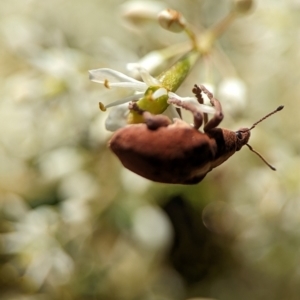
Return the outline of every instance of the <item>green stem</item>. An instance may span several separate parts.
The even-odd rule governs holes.
[[[224,17],[221,21],[211,28],[210,30],[214,35],[216,40],[220,35],[222,35],[224,31],[228,28],[235,19],[237,15],[234,11],[231,11],[228,15]]]

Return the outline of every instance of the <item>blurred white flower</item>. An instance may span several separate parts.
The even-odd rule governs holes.
[[[84,60],[84,55],[78,51],[70,48],[65,47],[61,49],[55,49],[50,48],[49,50],[40,51],[39,55],[30,58],[29,60],[32,65],[46,73],[62,80],[68,82],[73,86],[75,82],[77,86],[81,86],[81,78],[79,70],[80,66]]]
[[[137,241],[143,246],[152,251],[158,251],[165,250],[169,246],[172,239],[173,235],[172,227],[169,220],[163,211],[153,206],[143,206],[136,211],[133,217],[133,234]]]
[[[68,174],[64,177],[60,183],[58,190],[58,195],[59,193],[60,198],[64,199],[73,198],[78,198],[89,199],[96,196],[100,194],[99,185],[93,176],[89,173],[85,171],[81,170],[79,171],[75,171]]]
[[[26,263],[26,269],[23,276],[29,278],[34,285],[34,289],[39,289],[44,282],[50,278],[53,283],[58,284],[63,284],[67,282],[73,270],[73,261],[69,255],[65,252],[55,237],[56,230],[59,228],[59,216],[55,210],[49,207],[41,207],[29,212],[14,225],[16,231],[0,235],[0,239],[3,246],[2,249],[3,253],[8,254],[16,254],[25,259]]]
[[[40,22],[36,21],[25,14],[16,14],[7,14],[6,18],[2,19],[0,30],[1,30],[1,34],[4,39],[3,44],[7,44],[11,50],[22,54],[26,54],[30,55],[35,54],[39,51],[39,45],[41,40],[47,35],[47,31],[43,27]]]
[[[222,80],[219,86],[218,96],[221,100],[224,111],[234,114],[240,112],[245,107],[246,103],[246,99],[247,89],[245,84],[241,79],[234,77],[229,77]]]
[[[5,216],[7,216],[12,220],[16,220],[20,218],[22,218],[30,211],[30,207],[29,206],[23,198],[18,195],[13,193],[9,193],[4,196],[3,195],[1,200],[2,210]]]
[[[40,158],[39,163],[41,173],[43,177],[49,180],[53,180],[60,179],[74,172],[82,167],[84,160],[83,156],[78,149],[66,147],[61,147],[45,154]]]
[[[146,192],[151,183],[152,182],[132,172],[125,168],[121,168],[121,180],[123,188],[129,192],[142,195],[142,194]],[[134,184],[131,183],[135,182],[134,183]]]
[[[91,214],[89,209],[88,208],[88,204],[85,198],[77,198],[73,197],[75,198],[70,198],[63,201],[60,206],[60,211],[63,219],[66,223],[73,224],[80,224],[80,225],[86,223],[89,218],[91,218]],[[77,232],[75,233],[78,233],[78,229]]]

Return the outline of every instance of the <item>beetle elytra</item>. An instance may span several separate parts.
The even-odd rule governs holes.
[[[178,184],[196,184],[203,180],[207,173],[221,164],[236,152],[246,145],[264,161],[271,169],[276,170],[265,159],[248,144],[250,136],[250,132],[257,124],[278,111],[282,110],[284,106],[279,106],[278,108],[255,123],[249,128],[242,128],[236,131],[221,128],[217,128],[223,119],[222,107],[219,101],[203,86],[199,86],[195,85],[193,91],[197,98],[199,103],[203,103],[201,92],[204,92],[208,97],[211,103],[215,108],[215,115],[209,120],[207,120],[207,115],[202,113],[196,105],[176,99],[170,98],[168,102],[184,109],[188,110],[193,114],[194,122],[193,126],[180,119],[175,119],[172,124],[168,117],[161,115],[153,115],[146,111],[140,110],[135,103],[132,103],[130,109],[137,111],[143,115],[145,123],[128,125],[116,131],[112,137],[109,143],[110,148],[117,156],[126,168],[141,176],[156,182]],[[204,121],[204,125],[203,132],[198,130]]]

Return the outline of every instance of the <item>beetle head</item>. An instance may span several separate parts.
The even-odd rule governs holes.
[[[242,147],[243,146],[247,144],[251,134],[249,129],[247,128],[242,128],[235,132],[236,136],[236,151],[239,151]]]

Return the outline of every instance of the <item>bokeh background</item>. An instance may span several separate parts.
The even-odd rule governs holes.
[[[251,145],[276,166],[278,172],[273,172],[255,155],[243,148],[219,168],[212,171],[200,184],[193,186],[174,186],[150,182],[124,169],[107,147],[107,142],[112,134],[104,129],[106,114],[98,109],[99,100],[105,103],[122,97],[122,91],[107,90],[102,86],[89,81],[87,70],[106,66],[127,73],[126,64],[137,61],[151,51],[188,40],[186,36],[165,31],[150,17],[136,18],[123,0],[55,0],[49,1],[27,0],[0,1],[0,232],[0,298],[4,300],[92,299],[155,300],[210,299],[299,299],[300,291],[300,124],[299,120],[300,74],[300,0],[272,0],[256,1],[252,12],[237,19],[219,40],[209,59],[200,61],[177,93],[186,96],[190,95],[194,83],[210,83],[224,106],[225,118],[221,126],[236,130],[252,123],[281,104],[285,105],[285,109],[258,126],[252,131]],[[232,4],[230,0],[168,0],[162,1],[141,1],[151,7],[171,7],[180,11],[198,29],[211,26],[227,14]]]

